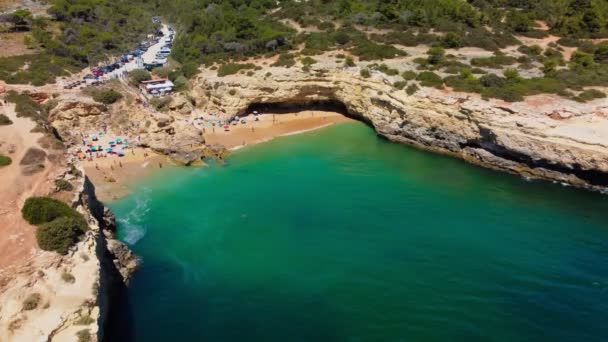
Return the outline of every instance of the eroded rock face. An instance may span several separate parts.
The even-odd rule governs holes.
[[[485,101],[475,95],[425,88],[410,96],[392,86],[393,80],[388,76],[375,72],[370,79],[359,76],[359,68],[318,69],[307,72],[294,68],[267,68],[250,77],[239,75],[220,78],[211,73],[202,73],[194,83],[193,96],[206,104],[206,110],[223,114],[227,118],[244,113],[251,104],[270,103],[304,103],[314,101],[339,101],[345,105],[350,115],[368,122],[380,134],[391,140],[453,155],[478,164],[527,176],[563,182],[578,186],[601,190],[608,188],[608,119],[608,101],[604,99],[585,104],[545,95],[531,97],[524,102],[512,103],[496,100]]]
[[[62,103],[51,112],[49,119],[53,127],[67,146],[82,144],[82,139],[90,134],[100,132],[105,127],[109,133],[118,136],[130,136],[132,142],[170,156],[180,163],[187,164],[200,160],[204,146],[204,139],[201,130],[186,123],[183,119],[184,115],[190,114],[193,109],[192,101],[183,95],[176,95],[169,105],[169,111],[165,113],[159,112],[138,103],[120,103],[108,107],[90,102],[68,101]]]

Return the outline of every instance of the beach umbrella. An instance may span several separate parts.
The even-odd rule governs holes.
[[[120,150],[118,153],[119,156],[124,156],[125,154],[124,150]]]
[[[253,111],[253,114],[256,115],[258,114],[258,111]]]
[[[109,145],[111,146],[115,145],[115,142],[113,141],[109,141]]]
[[[105,149],[106,152],[111,153],[112,152],[112,148],[109,147]]]

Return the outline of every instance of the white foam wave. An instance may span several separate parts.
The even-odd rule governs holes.
[[[149,189],[145,189],[142,193],[142,195],[135,198],[136,204],[134,208],[124,217],[119,219],[118,220],[123,228],[124,235],[123,240],[130,245],[134,245],[145,236],[147,230],[145,225],[143,223],[145,216],[149,211],[148,203],[150,199],[149,194]]]

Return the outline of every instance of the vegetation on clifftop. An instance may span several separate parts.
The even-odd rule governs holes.
[[[25,220],[34,225],[38,226],[36,233],[37,242],[41,249],[66,254],[68,250],[88,228],[85,218],[78,212],[61,201],[46,197],[32,197],[27,199],[22,209],[22,214]]]
[[[15,30],[30,31],[30,43],[42,49],[37,55],[0,58],[0,78],[10,83],[31,83],[37,85],[52,82],[56,76],[65,75],[84,66],[130,50],[148,33],[154,31],[156,24],[150,19],[154,15],[161,15],[177,29],[171,56],[176,63],[166,74],[180,88],[186,87],[186,79],[196,74],[198,65],[220,63],[218,74],[224,76],[252,68],[250,64],[238,63],[248,57],[281,55],[273,66],[291,67],[301,60],[295,50],[302,56],[314,56],[326,51],[341,49],[349,55],[344,65],[355,66],[353,56],[360,61],[384,60],[406,55],[401,46],[431,46],[428,59],[416,59],[420,69],[428,72],[417,76],[420,84],[440,87],[446,84],[459,90],[479,92],[486,96],[511,100],[539,92],[556,93],[583,101],[601,96],[582,87],[605,85],[608,47],[602,44],[595,44],[583,39],[608,37],[608,3],[604,0],[540,0],[536,1],[508,0],[364,0],[310,1],[284,0],[279,2],[268,0],[190,0],[170,1],[50,0],[51,19],[35,18],[28,13],[17,13],[12,21]],[[484,85],[482,77],[459,76],[466,67],[474,74],[485,74],[490,69],[538,70],[539,66],[545,75],[541,77],[531,72],[523,76],[507,78],[500,72],[489,71],[505,81],[490,86]],[[466,64],[439,53],[443,49],[457,49],[463,47],[477,47],[495,52],[495,56],[474,58]],[[522,45],[518,36],[541,38],[550,34],[562,37],[548,49]],[[568,66],[563,56],[563,46],[574,46],[578,48]],[[517,56],[502,53],[499,49],[520,44]],[[431,74],[441,76],[441,82]]]

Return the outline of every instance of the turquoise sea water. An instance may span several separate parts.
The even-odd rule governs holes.
[[[109,204],[118,217],[120,235],[144,261],[128,288],[129,300],[122,312],[130,312],[130,336],[137,341],[601,341],[608,339],[608,197],[544,182],[529,182],[520,178],[475,167],[460,161],[378,139],[371,129],[359,123],[347,123],[300,135],[286,137],[235,152],[224,165],[166,170],[138,184],[133,195]]]

